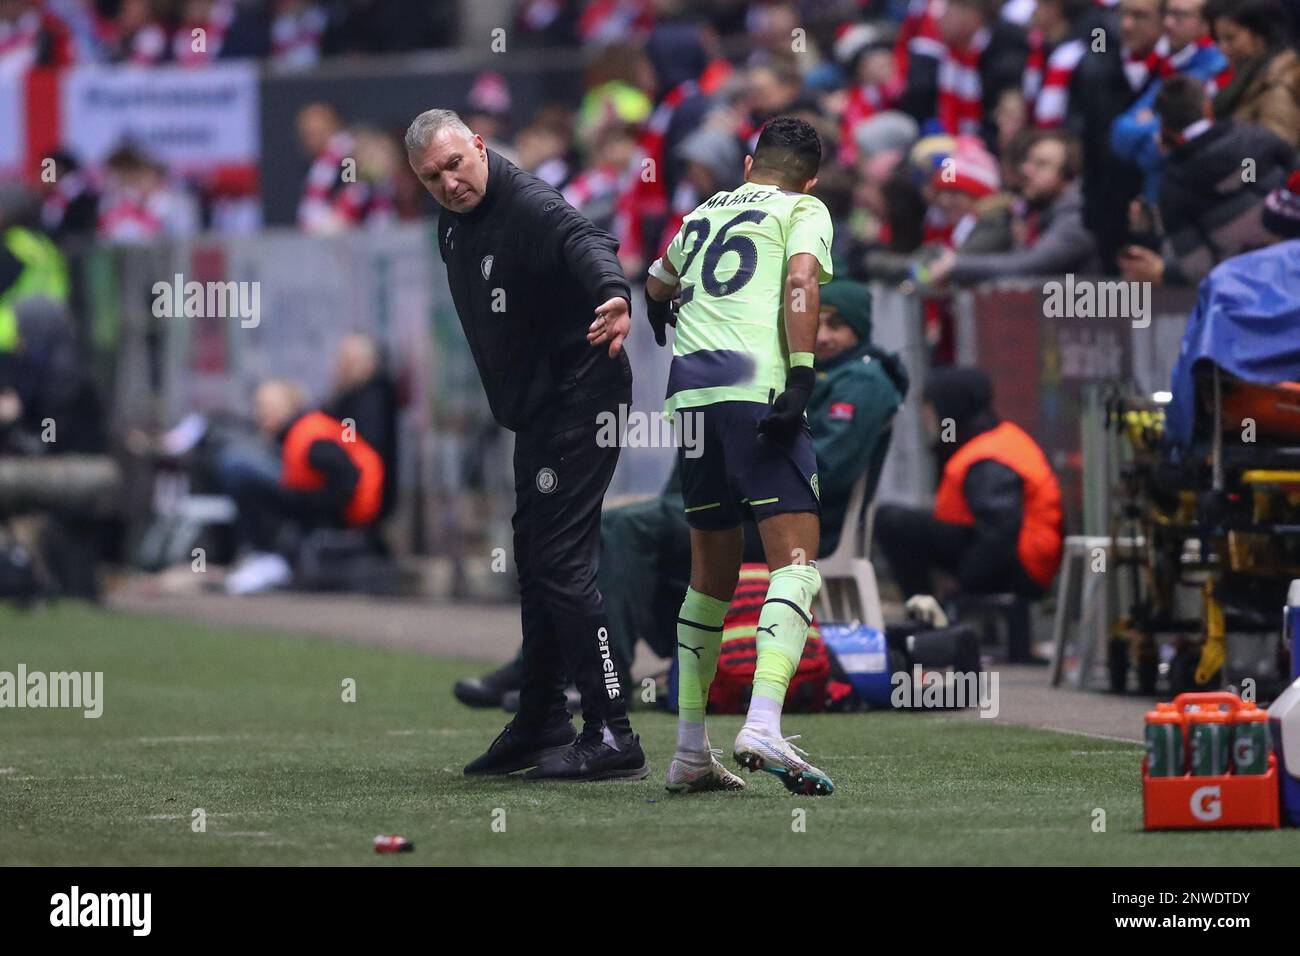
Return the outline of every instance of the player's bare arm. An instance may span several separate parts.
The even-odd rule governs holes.
[[[787,441],[803,426],[805,409],[810,398],[815,378],[811,357],[815,345],[820,304],[819,282],[820,264],[816,256],[810,253],[798,253],[789,259],[784,291],[785,329],[790,362],[785,389],[776,399],[769,414],[759,424],[759,432],[777,439]]]
[[[784,293],[784,312],[788,350],[792,354],[814,351],[816,340],[820,304],[819,275],[821,267],[816,256],[810,253],[800,253],[790,257]]]

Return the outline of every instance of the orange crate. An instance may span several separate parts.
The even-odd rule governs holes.
[[[1256,828],[1279,828],[1279,800],[1276,756],[1270,753],[1267,773],[1260,775],[1227,775],[1152,777],[1147,776],[1147,757],[1142,758],[1144,829]]]
[[[1278,828],[1280,824],[1278,771],[1276,755],[1269,753],[1267,772],[1255,775],[1234,774],[1194,776],[1189,773],[1172,777],[1151,777],[1148,773],[1148,758],[1144,756],[1142,762],[1144,825],[1146,830],[1222,828]],[[1175,698],[1174,707],[1185,713],[1189,705],[1210,706],[1224,705],[1235,711],[1243,705],[1239,697],[1228,692],[1185,693]],[[1189,732],[1185,724],[1183,738],[1186,747]]]

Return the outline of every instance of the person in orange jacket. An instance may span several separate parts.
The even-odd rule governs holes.
[[[249,473],[228,489],[237,505],[236,535],[246,555],[224,581],[229,594],[249,594],[290,583],[293,571],[277,547],[278,530],[288,521],[305,530],[322,527],[363,528],[374,524],[383,506],[385,468],[382,457],[357,431],[354,423],[342,422],[320,411],[304,411],[301,392],[291,382],[269,381],[261,384],[253,396],[258,429],[280,446],[279,476]]]
[[[959,591],[972,594],[1010,592],[1031,598],[1042,596],[1060,565],[1063,540],[1060,486],[1041,448],[1022,428],[997,416],[992,407],[993,392],[989,376],[976,368],[947,368],[932,373],[923,390],[923,412],[942,470],[933,512],[890,504],[880,506],[875,516],[875,535],[905,598],[933,592],[933,573],[939,569],[955,579]]]

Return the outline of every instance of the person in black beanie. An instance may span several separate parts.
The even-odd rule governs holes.
[[[1001,420],[994,411],[992,386],[988,375],[979,369],[949,368],[933,372],[923,391],[923,413],[942,472],[933,512],[896,505],[881,505],[875,516],[875,535],[905,598],[934,592],[933,573],[938,569],[952,576],[963,593],[1013,592],[1029,598],[1042,596],[1059,566],[1063,541],[1059,484],[1042,451],[1028,434],[1011,422]]]

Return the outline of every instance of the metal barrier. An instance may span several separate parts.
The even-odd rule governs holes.
[[[369,331],[387,345],[402,394],[400,487],[407,501],[410,548],[450,554],[481,545],[509,548],[513,495],[510,436],[494,426],[452,302],[429,223],[323,238],[272,229],[252,237],[212,238],[138,246],[96,246],[75,254],[74,263],[82,321],[95,367],[108,390],[116,434],[134,426],[168,426],[190,411],[246,412],[255,383],[270,376],[295,379],[317,400],[327,394],[336,344],[347,331]],[[1089,401],[1097,418],[1099,390],[1116,384],[1147,392],[1166,387],[1195,290],[1155,289],[1146,321],[1050,316],[1044,308],[1045,290],[1060,278],[995,283],[954,296],[957,361],[985,368],[993,376],[998,411],[1035,435],[1062,479],[1069,532],[1100,533],[1101,509],[1093,502],[1084,521],[1081,425]],[[920,298],[878,283],[874,287],[874,340],[901,355],[911,378],[910,394],[895,420],[893,441],[877,494],[878,499],[925,507],[935,485],[934,461],[921,423],[920,398],[929,369]],[[261,303],[257,322],[202,314],[154,315],[159,283],[174,286],[177,281],[256,283]],[[645,331],[640,289],[633,291],[634,332],[627,345],[635,373],[633,411],[652,416],[661,408],[670,357]],[[672,468],[674,449],[655,446],[625,448],[609,494],[613,497],[656,494]]]
[[[1120,388],[1148,394],[1168,389],[1184,329],[1197,295],[1194,288],[1148,288],[1141,293],[1150,296],[1142,309],[1101,307],[1115,304],[1112,294],[1121,283],[1106,277],[1071,276],[1015,279],[978,286],[955,296],[956,350],[958,364],[980,366],[992,375],[998,413],[1024,427],[1044,449],[1062,484],[1067,533],[1105,534],[1104,504],[1091,499],[1102,490],[1084,482],[1083,423],[1089,402],[1093,406],[1092,422],[1101,423],[1098,405],[1103,391]],[[1076,289],[1082,305],[1084,293],[1091,296],[1091,308],[1058,308],[1065,299],[1073,303]]]

